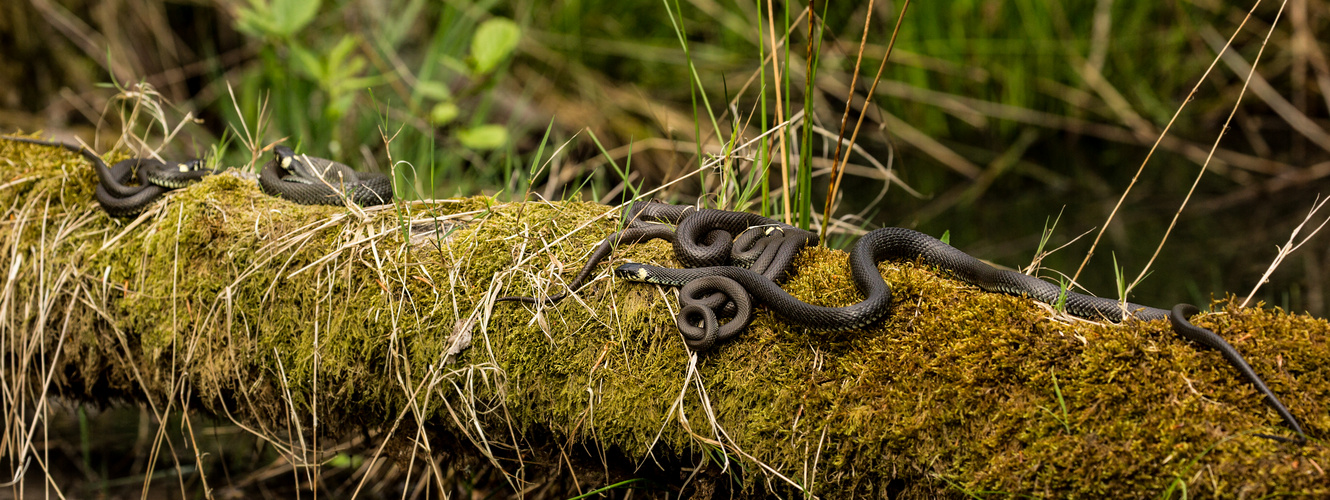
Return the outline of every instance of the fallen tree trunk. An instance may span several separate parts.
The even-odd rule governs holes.
[[[261,194],[252,180],[222,174],[178,192],[135,221],[110,220],[91,200],[95,177],[77,155],[0,141],[0,203],[7,211],[0,234],[0,268],[7,272],[0,304],[0,368],[4,373],[4,463],[16,468],[33,449],[32,424],[49,394],[96,402],[124,398],[147,403],[159,415],[188,406],[228,418],[278,445],[296,463],[316,464],[338,450],[318,449],[317,440],[369,430],[388,447],[368,447],[366,468],[421,457],[476,460],[505,471],[515,489],[540,474],[571,475],[579,491],[637,476],[699,496],[773,492],[783,495],[925,497],[983,491],[1046,496],[1154,496],[1173,490],[1216,495],[1327,494],[1329,453],[1319,441],[1302,447],[1262,438],[1257,433],[1288,435],[1278,418],[1220,357],[1178,339],[1164,322],[1118,326],[1071,319],[1022,298],[986,293],[907,261],[879,266],[894,290],[893,314],[871,330],[827,334],[788,326],[763,307],[742,338],[696,358],[686,351],[672,321],[673,295],[648,286],[603,277],[556,307],[491,304],[495,296],[560,292],[597,242],[618,227],[613,208],[589,203],[500,203],[486,197],[402,204],[362,211],[330,207],[303,207]],[[1228,303],[1195,321],[1229,338],[1315,437],[1330,428],[1327,323],[1320,319]],[[787,290],[812,304],[846,305],[859,301],[841,251],[805,250]],[[657,242],[618,249],[615,258],[674,265],[668,245]]]

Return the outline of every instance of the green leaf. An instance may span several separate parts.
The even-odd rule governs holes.
[[[272,0],[270,9],[272,17],[272,24],[275,29],[274,34],[288,37],[298,32],[314,19],[322,0]]]
[[[357,55],[350,58],[342,65],[338,67],[338,75],[344,78],[350,78],[360,74],[365,68],[368,63],[363,57]]]
[[[1056,311],[1066,313],[1066,304],[1068,289],[1068,284],[1063,277],[1059,277],[1060,291],[1054,306]]]
[[[360,455],[351,456],[344,453],[337,453],[328,463],[329,466],[339,468],[354,468],[359,467],[363,462],[364,457]]]
[[[358,78],[368,63],[363,56],[353,54],[360,40],[354,36],[347,35],[342,37],[334,47],[327,52],[326,71],[326,78],[319,82],[322,87],[328,90],[331,94],[338,95],[345,92],[358,90],[371,85],[375,78]]]
[[[348,59],[357,44],[356,38],[349,35],[345,35],[340,38],[335,46],[327,52],[327,56],[330,66],[335,68],[343,65]]]
[[[459,131],[458,138],[465,147],[476,150],[489,150],[496,149],[503,146],[508,141],[508,134],[507,129],[502,126],[490,124],[478,126],[470,129]]]
[[[240,7],[237,12],[236,21],[236,29],[252,36],[262,37],[274,33],[276,29],[271,20],[270,6],[262,0],[249,0],[249,7]]]
[[[435,105],[430,112],[430,121],[435,126],[440,126],[451,122],[459,115],[460,111],[457,105],[451,102],[443,102]]]
[[[506,59],[516,47],[521,35],[521,31],[517,24],[506,18],[492,18],[482,23],[473,35],[471,50],[471,59],[474,71],[478,75],[485,74],[491,71]]]
[[[257,37],[272,36],[288,38],[301,30],[313,20],[321,4],[321,0],[249,0],[249,7],[242,7],[238,10],[236,26],[238,30]]]
[[[315,54],[305,49],[298,44],[292,44],[289,48],[294,60],[295,69],[300,73],[305,75],[316,82],[324,82],[327,78],[325,67]]]
[[[446,101],[451,100],[452,95],[448,86],[440,82],[432,81],[419,81],[415,88],[416,92],[429,99],[440,101]]]
[[[354,103],[355,94],[351,93],[344,93],[331,96],[331,101],[325,106],[324,113],[325,117],[331,122],[335,122],[346,116],[350,109]]]

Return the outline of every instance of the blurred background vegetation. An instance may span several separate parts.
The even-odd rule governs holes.
[[[845,107],[853,127],[903,4],[894,1],[812,3],[816,21],[810,37],[806,2],[683,0],[468,1],[464,0],[18,0],[0,4],[0,130],[102,138],[98,148],[110,147],[126,126],[117,112],[135,92],[156,92],[174,119],[196,118],[165,142],[163,154],[179,157],[216,154],[224,165],[251,169],[266,159],[258,148],[283,140],[306,152],[397,175],[410,198],[492,194],[504,200],[579,198],[612,203],[675,180],[658,198],[782,213],[788,197],[794,220],[818,226]],[[1170,239],[1131,299],[1158,306],[1248,293],[1325,187],[1330,170],[1330,67],[1325,40],[1330,14],[1324,1],[1266,2],[1243,24],[1250,4],[1208,0],[1155,2],[954,0],[911,4],[864,121],[833,216],[840,231],[829,243],[844,247],[854,229],[899,225],[941,236],[976,256],[1013,267],[1030,264],[1046,227],[1058,220],[1045,250],[1074,242],[1043,260],[1043,265],[1071,276],[1157,138],[1199,80],[1199,91],[1177,119],[1111,224],[1078,282],[1097,295],[1117,297],[1114,262],[1130,280],[1145,267],[1219,135],[1266,34],[1271,34],[1253,82]],[[1256,298],[1299,312],[1326,315],[1330,251],[1321,235],[1284,262]],[[790,116],[799,117],[786,130],[791,192],[782,191],[780,131],[757,139]],[[1200,81],[1226,39],[1236,31],[1233,49]],[[170,128],[134,123],[134,133],[162,138]]]

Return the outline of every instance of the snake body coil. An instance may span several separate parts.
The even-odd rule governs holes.
[[[556,303],[579,289],[591,275],[593,269],[619,245],[640,243],[655,239],[662,239],[671,242],[679,259],[687,265],[709,264],[720,265],[731,263],[753,270],[776,282],[782,282],[788,275],[794,258],[803,247],[818,242],[817,235],[755,214],[706,209],[648,201],[631,204],[623,215],[627,227],[603,239],[564,292],[541,299],[528,296],[506,296],[497,298],[494,302]],[[737,294],[710,294],[697,299],[710,306],[713,317],[727,318],[742,312],[742,317],[729,321],[738,328],[727,328],[718,336],[729,339],[746,325],[750,316],[743,308],[750,307],[744,294],[742,307],[736,302]],[[677,231],[659,223],[678,225]],[[708,224],[694,224],[695,219]],[[708,346],[715,339],[706,339]],[[733,239],[732,234],[739,234],[739,238]]]
[[[260,187],[266,194],[285,198],[303,205],[343,205],[347,199],[360,206],[367,207],[392,203],[394,193],[391,178],[381,173],[358,172],[347,165],[326,159],[297,154],[288,147],[279,145],[274,148],[274,158],[263,167],[259,175]]]
[[[0,136],[3,140],[62,148],[82,155],[92,163],[99,179],[95,192],[95,197],[104,210],[113,217],[129,217],[139,214],[168,191],[184,187],[214,172],[205,169],[203,160],[192,160],[184,163],[166,162],[148,158],[133,158],[121,161],[109,168],[102,158],[84,146],[12,136]],[[135,179],[139,180],[137,185],[129,183]]]
[[[1058,286],[1021,273],[996,269],[928,235],[904,228],[883,228],[864,234],[849,254],[849,264],[853,281],[865,299],[859,303],[844,307],[824,307],[805,303],[786,292],[771,280],[750,270],[729,266],[675,269],[637,264],[626,264],[616,268],[616,274],[624,279],[673,286],[697,287],[697,280],[707,280],[701,288],[709,292],[730,290],[742,295],[749,293],[791,323],[819,330],[848,330],[865,328],[882,319],[890,311],[891,289],[878,272],[877,263],[891,259],[917,259],[953,272],[958,278],[988,291],[1027,296],[1046,303],[1055,303],[1065,294],[1065,311],[1078,316],[1121,321],[1129,317],[1145,320],[1170,319],[1177,334],[1219,351],[1263,396],[1265,401],[1300,437],[1306,438],[1300,424],[1235,349],[1215,333],[1192,325],[1188,319],[1198,311],[1194,306],[1180,304],[1171,311],[1128,303],[1124,305],[1117,301],[1064,291]],[[693,298],[697,292],[691,289],[679,296],[682,307],[678,320],[682,332],[717,340],[721,335],[721,326],[713,313]],[[732,321],[724,326],[732,332],[744,328]],[[736,283],[738,288],[723,282]]]

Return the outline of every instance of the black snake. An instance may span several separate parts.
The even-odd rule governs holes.
[[[675,269],[637,264],[625,264],[615,270],[616,275],[627,280],[683,287],[680,296],[681,309],[677,321],[686,337],[701,335],[708,340],[706,346],[744,328],[751,317],[749,293],[791,323],[819,330],[850,330],[866,328],[886,316],[890,311],[891,289],[881,276],[876,263],[891,259],[917,259],[953,272],[958,278],[988,291],[1027,296],[1052,305],[1064,300],[1067,313],[1089,318],[1103,318],[1117,322],[1132,317],[1144,320],[1169,319],[1178,335],[1219,351],[1263,396],[1264,400],[1303,441],[1305,434],[1299,423],[1237,351],[1220,336],[1190,323],[1189,318],[1199,311],[1192,305],[1180,304],[1171,311],[1065,291],[1058,286],[1018,272],[996,269],[933,237],[904,228],[885,228],[868,232],[850,251],[849,262],[853,280],[865,300],[847,307],[825,307],[808,304],[792,296],[770,279],[749,269],[727,266]],[[733,320],[722,326],[714,308],[716,293],[724,293],[741,309]],[[708,221],[700,220],[695,223],[704,227]]]
[[[495,303],[508,301],[553,304],[563,299],[586,283],[595,267],[619,245],[640,243],[659,238],[671,242],[680,261],[688,266],[734,264],[752,270],[779,284],[788,276],[794,259],[803,247],[818,242],[818,235],[754,214],[704,209],[648,201],[631,204],[624,214],[625,228],[602,240],[564,292],[542,298],[527,296],[506,296],[495,299]],[[750,314],[739,305],[722,299],[736,298],[735,294],[698,297],[725,318],[737,313]],[[688,338],[691,347],[704,350],[717,340],[729,339],[743,327],[721,329],[719,336],[698,335]],[[677,224],[675,231],[660,223]],[[746,319],[741,322],[731,320],[730,324],[747,324]],[[705,226],[693,221],[710,221]]]
[[[391,178],[381,173],[359,172],[347,165],[329,160],[296,153],[288,147],[279,145],[274,147],[274,158],[264,165],[259,175],[260,188],[267,194],[287,199],[304,205],[343,205],[347,199],[363,207],[382,205],[392,203],[394,192]]]
[[[82,155],[92,163],[99,179],[95,192],[96,199],[105,211],[113,217],[129,217],[139,214],[168,191],[180,188],[197,181],[214,172],[204,168],[204,161],[197,159],[182,163],[161,161],[147,158],[133,158],[121,161],[110,167],[99,156],[85,146],[13,136],[0,136],[4,139],[16,142],[63,148]],[[137,177],[138,184],[130,184]]]
[[[344,198],[365,207],[391,203],[393,196],[392,180],[384,174],[359,172],[344,164],[321,158],[295,154],[289,147],[279,145],[274,148],[274,158],[264,166],[259,175],[260,188],[267,194],[282,197],[301,204],[314,205],[342,205]],[[96,199],[105,211],[113,217],[129,217],[139,214],[168,191],[184,187],[215,172],[204,168],[204,161],[196,160],[180,163],[144,158],[131,158],[108,167],[102,158],[85,146],[13,136],[0,136],[4,140],[62,148],[80,154],[92,162],[99,179],[95,192]]]

